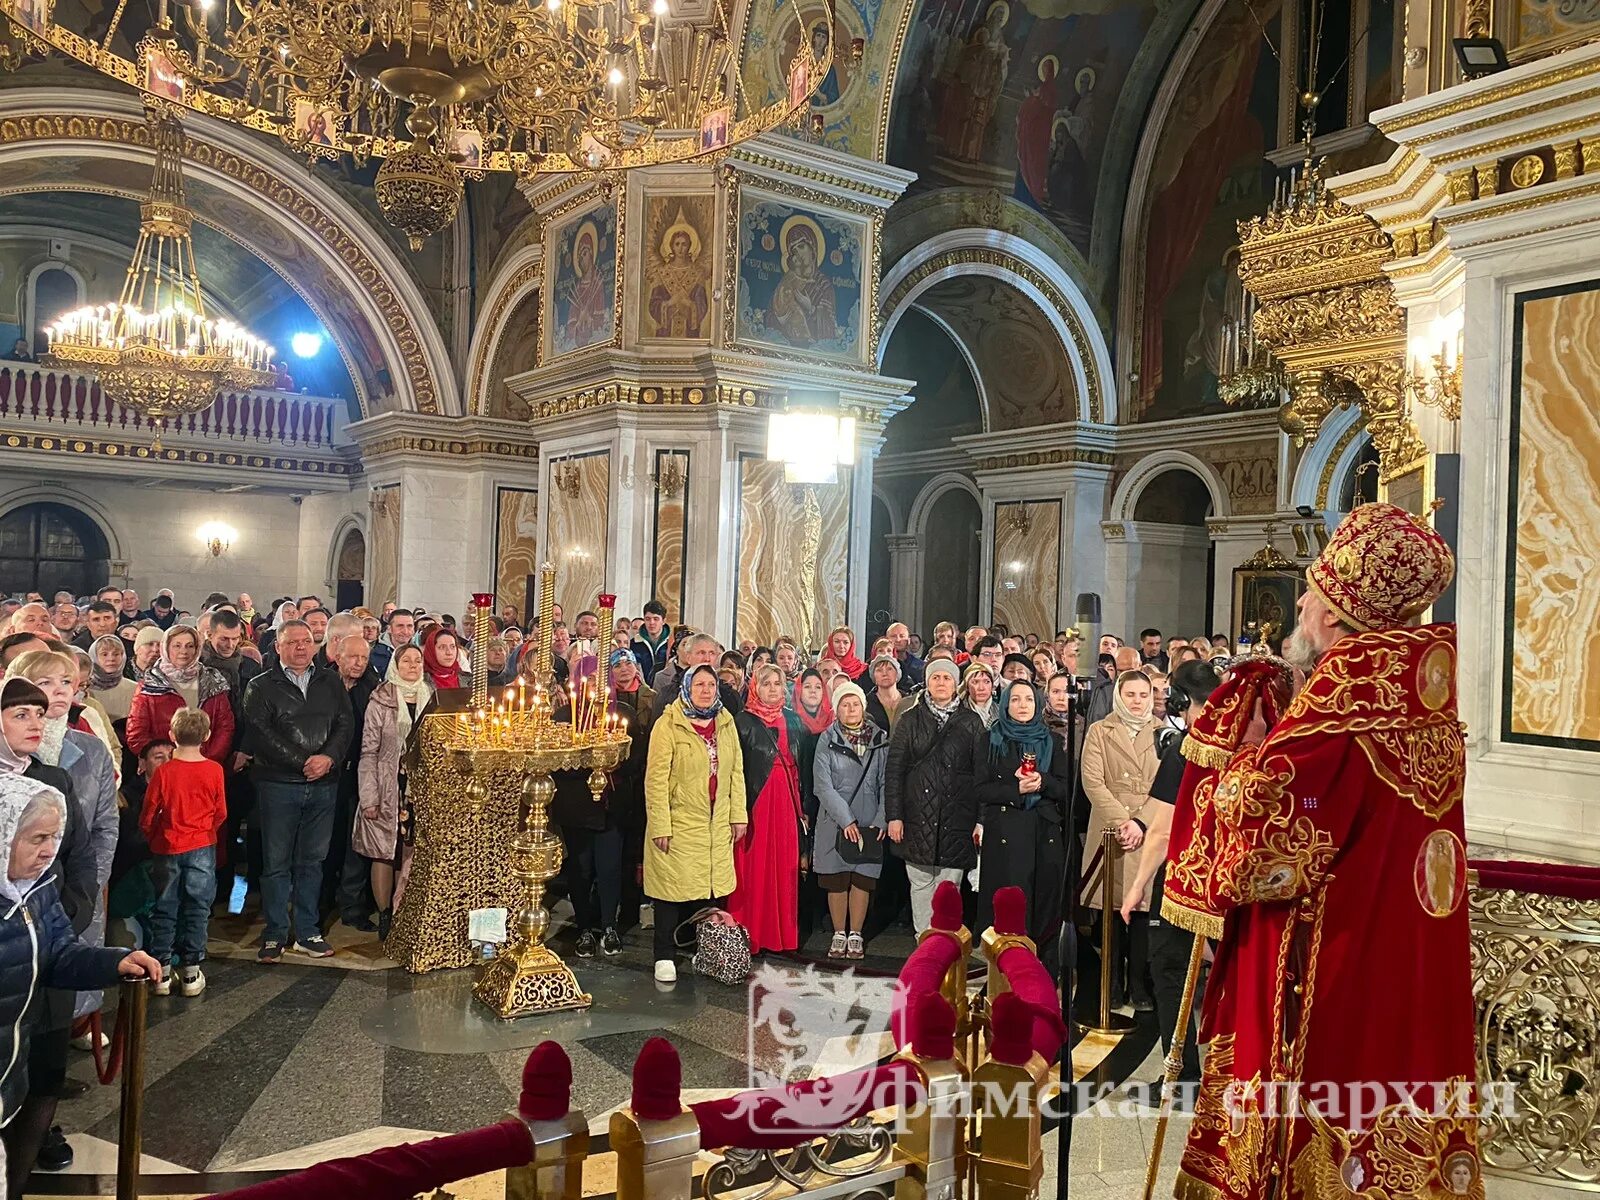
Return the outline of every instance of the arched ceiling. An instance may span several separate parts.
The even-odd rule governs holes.
[[[279,349],[298,385],[314,393],[354,399],[354,388],[348,373],[331,343],[311,361],[292,357],[288,342],[295,332],[327,334],[311,307],[273,270],[238,243],[201,224],[192,231],[198,270],[209,306],[237,320]],[[0,196],[0,238],[15,230],[38,229],[69,241],[67,263],[77,266],[71,247],[74,236],[101,245],[125,265],[133,250],[139,222],[139,203],[127,198],[79,192],[54,191]],[[104,303],[116,298],[122,283],[120,271],[115,277],[105,275],[89,284],[86,303]],[[352,405],[352,419],[359,419],[360,411]]]
[[[895,326],[886,345],[881,371],[893,377],[914,380],[913,402],[890,419],[885,428],[885,454],[905,453],[947,445],[952,437],[984,431],[982,400],[962,348],[947,329],[919,308],[912,308]]]

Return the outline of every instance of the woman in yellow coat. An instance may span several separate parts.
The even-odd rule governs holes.
[[[717,672],[708,665],[691,668],[682,679],[678,700],[667,705],[653,726],[645,774],[646,838],[643,885],[654,906],[655,979],[662,982],[676,981],[674,936],[679,925],[702,906],[732,893],[736,886],[732,844],[746,832],[747,816],[742,754],[735,723],[720,701]]]

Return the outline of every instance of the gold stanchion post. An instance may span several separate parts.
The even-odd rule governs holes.
[[[121,1086],[117,1174],[117,1200],[138,1200],[140,1189],[140,1169],[142,1157],[142,1105],[144,1085],[145,1030],[150,981],[142,979],[123,979],[120,989],[120,1005],[126,1009]]]
[[[1103,832],[1101,852],[1102,907],[1100,988],[1097,1022],[1088,1028],[1095,1033],[1120,1034],[1134,1029],[1135,1023],[1130,1017],[1113,1010],[1111,1003],[1112,982],[1116,949],[1115,923],[1119,918],[1120,898],[1115,895],[1115,875],[1113,864],[1121,849],[1112,830],[1108,829]]]
[[[616,1156],[616,1200],[691,1200],[694,1193],[693,1169],[700,1149],[699,1125],[693,1113],[684,1108],[677,1116],[662,1120],[640,1119],[628,1107],[612,1114],[609,1127],[610,1145]]]
[[[590,1137],[587,1120],[581,1110],[572,1110],[561,1118],[545,1121],[524,1120],[535,1148],[530,1164],[509,1169],[506,1174],[505,1200],[580,1200],[583,1195],[583,1169],[589,1151]]]
[[[1152,1200],[1157,1182],[1166,1133],[1171,1117],[1177,1082],[1181,1074],[1184,1048],[1190,1031],[1192,1007],[1202,965],[1206,940],[1202,935],[1195,934],[1188,969],[1170,1049],[1166,1057],[1161,1102],[1148,1164],[1143,1195],[1144,1200]]]

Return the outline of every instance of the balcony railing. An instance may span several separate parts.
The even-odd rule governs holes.
[[[163,433],[168,436],[191,437],[204,441],[292,445],[307,448],[330,448],[348,443],[346,403],[341,399],[271,391],[222,393],[210,409],[174,419]],[[156,425],[140,414],[105,397],[95,376],[19,363],[0,363],[0,422],[38,422],[137,438],[156,435]]]

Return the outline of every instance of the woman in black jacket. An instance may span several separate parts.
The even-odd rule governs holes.
[[[976,714],[959,703],[955,664],[937,659],[927,667],[925,687],[917,704],[902,716],[890,740],[885,779],[885,810],[889,837],[897,856],[904,861],[910,886],[913,924],[919,934],[929,926],[934,890],[942,880],[957,882],[975,863],[974,832],[978,814],[971,790],[972,747],[983,726]]]
[[[973,750],[974,790],[980,810],[979,916],[977,929],[987,929],[992,923],[992,899],[998,889],[1015,884],[1027,897],[1027,930],[1047,964],[1052,959],[1045,953],[1061,923],[1062,878],[1065,867],[1064,812],[1071,791],[1064,754],[1044,718],[1042,698],[1032,683],[1019,679],[1007,684],[994,724],[976,738]]]

